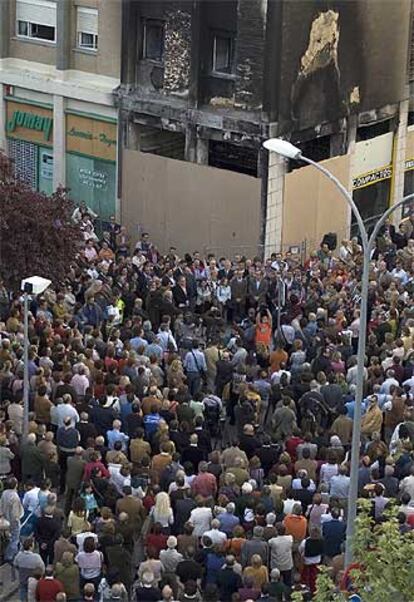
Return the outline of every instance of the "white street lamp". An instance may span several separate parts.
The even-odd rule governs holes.
[[[38,276],[34,276],[22,280],[21,285],[21,289],[24,294],[24,371],[23,394],[23,404],[24,408],[23,423],[23,436],[25,441],[28,435],[29,413],[29,384],[28,361],[29,335],[28,337],[28,315],[29,295],[40,295],[46,290],[51,283],[50,280]]]
[[[369,236],[358,208],[349,192],[345,187],[327,168],[303,155],[299,149],[289,142],[276,138],[265,140],[263,145],[268,151],[275,152],[288,159],[300,160],[312,166],[333,182],[342,195],[354,214],[360,233],[363,250],[363,271],[361,283],[360,322],[360,334],[358,343],[357,364],[357,388],[356,392],[351,453],[350,487],[348,499],[348,511],[346,537],[345,566],[349,566],[352,562],[353,552],[353,540],[355,529],[355,522],[357,511],[359,458],[360,454],[361,410],[363,395],[365,364],[365,357],[367,325],[369,276],[371,255],[374,249],[376,240],[381,228],[387,219],[394,211],[403,206],[406,201],[414,199],[414,194],[409,194],[387,209],[375,225],[373,232]]]

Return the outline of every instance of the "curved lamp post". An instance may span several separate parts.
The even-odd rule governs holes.
[[[358,208],[349,192],[339,180],[324,166],[302,155],[301,150],[289,142],[276,138],[265,140],[263,146],[269,151],[274,152],[288,159],[300,160],[314,167],[332,182],[340,192],[351,209],[355,217],[360,233],[363,251],[363,271],[361,285],[360,320],[360,334],[358,343],[357,364],[357,383],[351,453],[350,487],[348,501],[348,512],[346,536],[345,566],[351,565],[353,554],[353,546],[352,542],[354,535],[357,510],[359,458],[360,453],[361,409],[363,394],[367,324],[369,272],[371,257],[379,231],[389,216],[407,201],[414,199],[414,193],[406,196],[385,211],[374,227],[373,231],[369,237]]]

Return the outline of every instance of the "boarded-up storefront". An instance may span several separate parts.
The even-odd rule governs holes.
[[[297,245],[303,241],[307,241],[307,250],[317,249],[325,233],[336,232],[339,244],[341,238],[348,236],[349,210],[346,202],[337,189],[326,177],[311,166],[307,166],[287,174],[285,180],[283,214],[282,239],[283,248]],[[322,162],[348,189],[350,179],[350,156],[341,156]]]
[[[122,220],[135,240],[143,230],[148,231],[161,251],[166,251],[170,245],[175,245],[180,252],[212,252],[217,255],[226,254],[234,255],[239,253],[253,256],[260,251],[261,213],[261,180],[230,171],[213,168],[130,150],[126,150],[123,155]]]

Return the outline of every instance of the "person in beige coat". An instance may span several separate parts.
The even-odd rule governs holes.
[[[375,432],[381,432],[382,425],[383,419],[383,415],[378,405],[378,399],[376,395],[372,395],[369,399],[369,405],[365,414],[362,418],[361,423],[361,433],[370,440]]]

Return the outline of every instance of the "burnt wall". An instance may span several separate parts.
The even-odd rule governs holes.
[[[182,97],[187,97],[189,88],[192,56],[192,3],[177,0],[173,1],[153,1],[142,1],[137,4],[137,51],[138,61],[136,73],[136,84],[144,91],[150,95],[165,94],[172,94]],[[164,23],[164,50],[162,64],[154,61],[145,59],[142,55],[142,29],[145,19],[155,19]]]
[[[335,120],[355,112],[366,111],[386,105],[396,103],[404,97],[406,73],[405,68],[407,55],[410,7],[408,2],[364,0],[339,1],[315,0],[295,0],[295,2],[284,2],[280,32],[282,38],[279,61],[280,68],[275,67],[275,74],[279,112],[278,117],[280,133],[302,130],[324,122]]]
[[[235,105],[244,109],[261,109],[263,102],[263,81],[266,41],[267,0],[239,0],[238,7],[237,56],[235,95]]]

